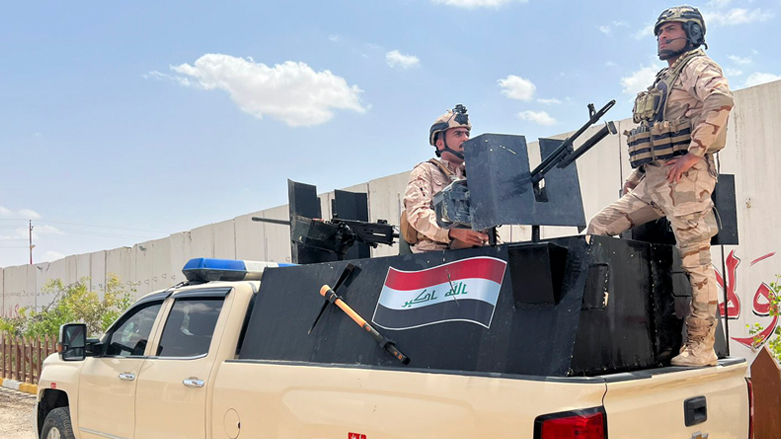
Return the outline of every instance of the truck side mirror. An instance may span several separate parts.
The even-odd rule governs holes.
[[[86,324],[80,323],[63,324],[60,328],[58,344],[58,352],[61,360],[66,361],[83,361],[86,357],[86,335],[87,331]]]

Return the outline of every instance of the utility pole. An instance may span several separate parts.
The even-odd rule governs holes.
[[[30,265],[34,264],[33,263],[33,248],[35,247],[32,242],[32,233],[33,227],[31,223],[31,220],[29,220],[29,245]]]

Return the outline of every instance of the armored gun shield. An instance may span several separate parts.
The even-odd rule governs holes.
[[[513,224],[585,227],[586,223],[584,214],[576,163],[560,168],[552,168],[538,184],[533,184],[525,136],[489,134],[484,134],[464,143],[469,193],[469,213],[473,230],[482,230],[501,225]],[[565,141],[545,138],[539,140],[541,157],[548,157],[562,145]],[[464,222],[462,217],[458,222]]]

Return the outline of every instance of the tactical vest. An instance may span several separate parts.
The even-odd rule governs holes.
[[[638,93],[633,110],[633,120],[641,126],[623,133],[628,136],[629,158],[632,168],[657,160],[666,160],[675,156],[687,154],[691,140],[692,122],[689,118],[672,121],[665,120],[666,106],[673,85],[686,65],[697,57],[706,55],[701,48],[684,54],[671,68],[666,68],[657,73],[654,84],[645,91]]]

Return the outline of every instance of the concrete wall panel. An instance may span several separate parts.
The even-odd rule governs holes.
[[[137,279],[140,283],[137,288],[137,293],[139,297],[150,292],[170,287],[173,284],[170,278],[171,274],[170,269],[171,265],[171,242],[169,238],[165,238],[145,242],[134,246],[133,251],[136,262],[136,275]]]
[[[209,225],[203,226],[192,230],[191,233],[190,257],[197,258],[205,257],[206,258],[214,258],[214,224]]]
[[[191,232],[184,232],[169,235],[170,247],[170,262],[168,268],[168,280],[174,285],[185,280],[182,269],[188,260],[192,258],[191,245]]]
[[[233,219],[215,224],[213,224],[214,240],[214,258],[236,259],[236,233],[234,221]]]
[[[587,221],[604,207],[615,201],[620,197],[620,193],[624,180],[622,173],[626,172],[620,160],[625,150],[626,146],[622,144],[623,135],[610,135],[578,159],[576,163],[583,201],[585,216]],[[576,148],[605,125],[600,124],[586,131],[575,143]],[[620,132],[621,121],[616,125]]]
[[[36,278],[37,291],[36,306],[40,309],[49,305],[55,298],[59,291],[44,291],[45,287],[52,281],[60,280],[64,286],[69,286],[81,280],[77,275],[77,271],[78,256],[68,256],[68,257],[49,263],[43,263],[32,266],[31,271]]]
[[[122,247],[106,251],[106,277],[112,274],[117,276],[124,286],[127,292],[132,294],[135,297],[140,297],[137,293],[140,283],[136,274],[136,261],[133,249],[129,247]]]
[[[409,172],[404,172],[378,179],[373,180],[368,183],[369,203],[369,217],[370,221],[375,222],[381,219],[386,220],[391,224],[397,227],[400,223],[400,215],[403,208],[403,198],[409,178]],[[398,243],[391,247],[382,245],[372,250],[372,256],[385,256],[398,254]]]
[[[102,294],[105,292],[106,282],[106,251],[99,251],[90,254],[90,263],[92,276],[91,279],[90,287],[92,291],[96,291],[102,298]]]
[[[91,278],[92,275],[91,270],[91,254],[82,254],[78,255],[75,255],[75,259],[76,279]]]
[[[265,255],[265,260],[271,262],[285,262],[289,263],[291,261],[290,238],[289,227],[274,224],[262,223],[258,224],[262,224],[264,240],[261,244]],[[287,204],[273,208],[264,211],[262,217],[276,219],[289,220],[289,213]]]
[[[328,192],[330,193],[319,194],[318,198],[320,202],[321,218],[330,220],[333,216],[332,207],[332,202],[335,196],[334,192]]]
[[[23,265],[25,266],[4,267],[4,292],[5,304],[1,314],[5,317],[15,317],[19,315],[19,310],[24,307],[34,306],[36,293],[34,284],[32,290],[28,284],[28,270],[35,270],[35,266],[31,265]]]
[[[257,212],[234,218],[235,235],[236,259],[262,261],[266,260],[265,248],[264,245],[265,239],[264,224],[259,222],[252,221],[252,216],[263,217],[263,212]],[[283,229],[285,233],[289,233],[287,227],[282,225],[276,227]]]

